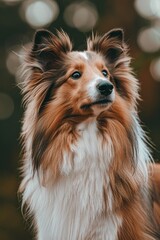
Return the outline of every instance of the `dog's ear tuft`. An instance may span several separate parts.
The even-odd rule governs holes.
[[[43,45],[44,46],[46,44],[48,43],[46,42],[51,42],[53,35],[50,31],[43,29],[41,30],[39,30],[35,33],[34,38],[34,42],[33,40],[34,44],[32,50],[33,51],[37,51],[41,49]]]
[[[124,43],[124,33],[122,29],[113,29],[105,34],[101,37],[92,35],[92,38],[88,39],[87,43],[88,49],[88,50],[93,51],[100,53],[105,56],[109,63],[112,63],[119,59],[122,55],[123,56],[126,50],[126,47]]]
[[[108,39],[111,38],[115,38],[119,40],[119,41],[123,43],[124,41],[124,31],[122,29],[118,28],[119,29],[114,29],[110,31],[106,34]]]
[[[41,29],[43,30],[38,30],[35,34],[31,54],[31,58],[37,60],[40,64],[42,69],[45,71],[52,69],[52,67],[56,67],[56,63],[59,62],[64,59],[64,55],[68,52],[72,50],[72,44],[68,36],[63,30],[61,31],[57,31],[57,35],[54,35],[54,34],[47,30]]]

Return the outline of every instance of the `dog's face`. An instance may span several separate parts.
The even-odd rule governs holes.
[[[58,107],[63,113],[63,118],[70,118],[76,116],[86,116],[97,115],[103,111],[107,110],[114,102],[117,97],[126,100],[133,105],[136,97],[136,91],[133,92],[133,84],[136,89],[136,84],[131,81],[133,80],[126,81],[126,69],[129,65],[129,59],[126,54],[127,50],[123,40],[123,32],[119,29],[115,29],[106,34],[102,37],[92,37],[92,39],[88,39],[87,46],[87,51],[82,52],[72,51],[72,45],[68,36],[63,32],[59,32],[57,36],[45,30],[38,31],[35,36],[33,47],[30,56],[30,61],[33,62],[32,66],[32,80],[27,88],[28,92],[33,90],[33,87],[37,98],[39,112],[49,112],[52,114]]]
[[[88,51],[83,52],[69,52],[66,57],[67,69],[66,67],[65,79],[64,83],[59,87],[55,93],[55,98],[64,98],[63,100],[69,104],[72,109],[72,113],[79,114],[83,115],[89,113],[97,114],[102,111],[103,111],[111,105],[114,100],[115,96],[115,92],[113,83],[111,81],[111,77],[109,71],[106,66],[105,59],[101,55]]]

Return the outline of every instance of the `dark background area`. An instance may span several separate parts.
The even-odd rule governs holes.
[[[139,114],[145,129],[149,136],[155,146],[153,149],[153,156],[155,161],[160,161],[160,60],[160,16],[157,10],[158,8],[160,14],[160,1],[152,0],[152,4],[148,5],[150,1],[138,0],[106,0],[82,1],[60,0],[55,1],[51,0],[44,1],[32,0],[0,0],[0,240],[10,240],[31,239],[27,225],[22,216],[20,207],[20,203],[17,196],[17,191],[20,180],[19,173],[21,154],[21,148],[19,140],[23,110],[21,99],[20,90],[17,86],[21,81],[17,76],[17,68],[20,63],[18,56],[22,51],[24,46],[30,42],[36,29],[41,28],[47,28],[52,31],[62,28],[70,35],[74,42],[74,47],[83,47],[86,38],[92,29],[100,33],[104,33],[110,29],[120,27],[124,29],[125,33],[125,38],[130,47],[130,54],[133,58],[132,65],[137,76],[140,82],[141,88],[140,94],[142,99],[139,104]],[[50,13],[43,14],[44,6],[36,4],[32,12],[29,6],[38,2],[48,4],[55,16],[50,17],[50,22],[43,22]],[[39,23],[35,23],[34,15],[39,17]]]

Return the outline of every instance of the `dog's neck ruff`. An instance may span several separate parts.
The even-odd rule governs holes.
[[[77,126],[77,130],[79,134],[79,140],[70,147],[73,154],[65,152],[63,154],[63,159],[61,169],[62,178],[53,186],[47,188],[40,186],[36,174],[33,180],[30,180],[26,187],[24,198],[28,198],[31,204],[31,208],[34,209],[38,222],[38,240],[44,240],[42,239],[52,240],[54,239],[59,240],[66,239],[64,240],[99,239],[104,240],[102,239],[117,240],[117,232],[122,223],[122,218],[115,214],[108,215],[106,219],[103,213],[105,210],[105,202],[103,194],[105,184],[108,192],[107,201],[108,205],[107,208],[110,213],[112,210],[112,202],[113,196],[109,184],[109,178],[106,174],[113,157],[113,153],[111,140],[108,138],[107,144],[103,145],[98,136],[98,131],[96,122],[89,123],[83,123]],[[39,214],[44,217],[38,217]]]
[[[76,130],[79,136],[77,141],[70,146],[70,151],[63,151],[63,158],[61,168],[61,177],[57,182],[50,186],[44,187],[40,184],[38,175],[36,173],[32,179],[31,170],[31,164],[26,165],[26,175],[23,181],[23,185],[25,185],[25,189],[23,197],[23,202],[29,202],[30,206],[30,211],[34,213],[37,220],[38,234],[38,240],[44,240],[42,239],[53,240],[53,239],[60,240],[79,240],[90,239],[95,240],[99,239],[104,240],[118,240],[118,232],[123,223],[123,217],[114,210],[114,199],[109,177],[109,169],[114,160],[115,156],[113,143],[109,135],[105,136],[101,135],[96,121],[88,121],[77,125]],[[143,166],[139,166],[138,171],[141,171]],[[142,142],[139,142],[142,148]],[[41,176],[41,171],[39,173]]]

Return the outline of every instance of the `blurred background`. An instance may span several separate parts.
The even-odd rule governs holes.
[[[21,149],[19,139],[23,109],[21,102],[20,89],[16,86],[22,81],[18,78],[17,69],[20,64],[20,60],[17,56],[22,53],[24,47],[31,42],[35,30],[39,28],[47,28],[54,32],[56,28],[62,28],[69,33],[74,42],[75,47],[83,46],[86,38],[92,30],[103,33],[115,27],[120,27],[124,29],[125,33],[125,38],[131,49],[129,54],[133,57],[132,65],[141,85],[141,96],[143,100],[139,104],[139,114],[145,129],[155,146],[153,150],[154,161],[160,160],[160,59],[160,0],[95,0],[91,1],[53,0],[0,0],[0,240],[26,240],[32,239],[28,226],[22,217],[20,207],[17,196],[17,190],[19,183],[19,170],[21,155]]]

